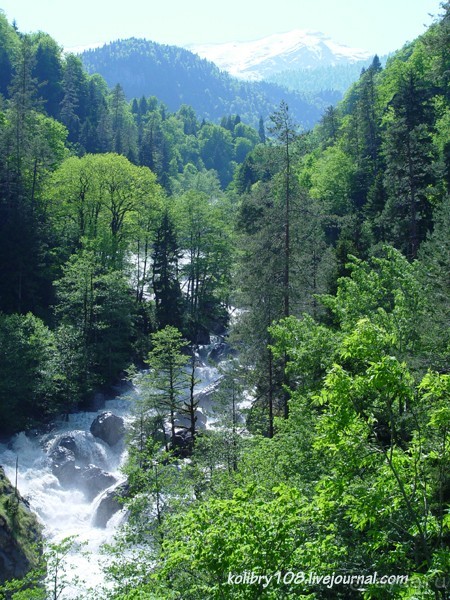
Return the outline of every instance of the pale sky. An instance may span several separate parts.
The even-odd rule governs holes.
[[[321,31],[341,43],[381,54],[398,49],[422,33],[433,20],[430,14],[436,16],[440,13],[440,0],[268,0],[225,0],[220,3],[214,0],[57,0],[0,0],[0,5],[10,22],[15,19],[21,31],[28,32],[42,30],[53,36],[58,43],[66,48],[94,45],[128,37],[141,37],[161,43],[183,46],[190,44],[255,40],[274,33],[282,33],[297,29],[311,29]]]

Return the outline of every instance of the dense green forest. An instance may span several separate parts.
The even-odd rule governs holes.
[[[268,80],[272,82],[292,90],[312,95],[316,95],[325,90],[329,90],[329,93],[335,93],[340,101],[348,89],[359,78],[361,71],[367,69],[370,65],[373,59],[368,59],[342,65],[325,66],[312,68],[284,70],[271,76]],[[387,55],[379,58],[382,66],[385,66],[387,59]]]
[[[285,101],[255,130],[234,113],[224,115],[219,125],[200,120],[187,104],[173,113],[156,97],[127,100],[119,83],[111,91],[99,75],[87,75],[77,57],[63,55],[53,40],[45,34],[23,35],[0,17],[2,88],[0,144],[0,375],[0,417],[4,432],[12,433],[83,405],[94,391],[112,385],[131,365],[148,367],[138,376],[142,391],[128,436],[128,520],[108,550],[106,577],[109,585],[80,597],[121,600],[201,600],[206,598],[409,599],[449,600],[450,594],[450,310],[450,4],[444,3],[441,16],[425,34],[390,57],[384,69],[376,56],[336,107],[329,106],[315,128],[303,133]],[[216,426],[201,432],[195,427],[193,395],[187,402],[180,391],[196,387],[191,350],[214,334],[227,332],[236,357],[225,362],[214,398]],[[191,418],[188,457],[177,450],[173,413],[183,408]],[[36,586],[16,593],[15,598],[45,598],[45,591]],[[171,423],[169,444],[161,440],[161,419]],[[229,330],[230,306],[240,309]]]
[[[113,42],[102,47],[85,51],[79,55],[83,64],[89,73],[100,73],[111,88],[119,81],[128,97],[155,96],[166,105],[171,111],[176,112],[182,104],[187,104],[194,109],[199,118],[217,122],[225,115],[238,113],[245,122],[257,128],[259,116],[267,117],[279,104],[282,99],[286,100],[295,119],[305,129],[310,129],[319,119],[323,108],[336,100],[333,94],[326,91],[328,87],[310,93],[306,96],[299,91],[288,91],[285,87],[264,81],[260,82],[245,82],[235,79],[212,63],[183,48],[160,44],[146,40],[133,38]]]

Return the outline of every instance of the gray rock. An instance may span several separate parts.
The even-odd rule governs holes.
[[[75,457],[78,452],[77,444],[75,439],[74,439],[73,435],[69,434],[67,434],[60,438],[57,443],[57,446],[65,448],[71,451],[75,455]]]
[[[228,343],[222,341],[214,345],[210,352],[208,357],[210,361],[214,362],[218,362],[226,358],[231,355],[232,356],[235,354],[230,347]]]
[[[190,419],[188,415],[184,414],[175,414],[175,426],[179,428],[190,429]],[[207,416],[201,411],[197,410],[195,411],[196,423],[196,428],[197,430],[206,428],[207,420]]]
[[[71,452],[77,462],[86,466],[90,462],[89,458],[91,453],[89,449],[88,436],[93,440],[90,434],[80,431],[72,433],[67,433],[55,440],[50,452],[50,456],[60,454],[67,450]]]
[[[70,486],[74,485],[81,471],[80,467],[76,465],[76,459],[73,451],[63,446],[58,445],[50,452],[49,456],[52,462],[52,472],[63,486]]]
[[[129,486],[126,482],[119,485],[115,488],[107,491],[101,500],[94,515],[92,523],[95,527],[102,528],[106,527],[107,523],[114,514],[123,508],[123,503],[120,502],[120,498],[126,498],[129,492]]]
[[[111,474],[94,465],[90,465],[82,470],[79,479],[79,484],[88,499],[92,500],[102,491],[110,487],[117,482],[116,478]]]
[[[174,439],[174,444],[171,443],[170,446],[174,453],[174,455],[180,458],[188,458],[192,455],[193,447],[193,440],[191,431],[184,429],[176,432]]]
[[[125,431],[124,422],[122,418],[108,411],[98,415],[91,425],[90,430],[94,436],[102,440],[111,446],[115,445],[118,441],[124,437]]]

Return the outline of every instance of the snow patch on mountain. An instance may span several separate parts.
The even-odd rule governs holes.
[[[202,57],[214,62],[218,67],[236,77],[249,80],[260,80],[284,70],[291,69],[300,69],[357,62],[371,57],[371,53],[359,48],[352,48],[338,43],[319,31],[297,29],[287,33],[271,35],[262,39],[248,42],[235,42],[216,44],[189,45],[188,49]]]

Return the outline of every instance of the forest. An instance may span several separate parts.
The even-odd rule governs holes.
[[[85,408],[99,390],[106,391],[123,378],[136,379],[143,390],[127,435],[127,520],[108,549],[104,588],[80,592],[79,598],[120,600],[285,599],[450,599],[450,568],[450,3],[442,4],[442,14],[424,34],[388,58],[385,68],[376,56],[336,106],[328,106],[316,127],[303,132],[284,100],[270,115],[256,115],[257,129],[236,114],[224,114],[219,123],[199,119],[191,106],[183,105],[174,113],[156,96],[127,99],[120,83],[109,87],[100,75],[87,73],[78,57],[64,53],[47,33],[23,34],[0,13],[0,418],[3,436],[43,428],[57,416]],[[214,396],[216,427],[200,430],[195,420],[195,350],[220,333],[231,349]],[[16,600],[58,598],[62,587],[47,593],[41,585],[45,563],[22,580],[0,585],[0,597]],[[189,447],[177,448],[174,414],[184,410],[189,421]]]
[[[216,65],[183,48],[159,44],[142,39],[131,38],[112,42],[100,48],[86,50],[80,54],[80,58],[88,73],[102,75],[111,88],[119,81],[128,99],[144,96],[155,96],[173,112],[177,112],[181,105],[187,104],[193,108],[198,118],[216,122],[227,114],[238,114],[247,124],[257,127],[260,116],[267,117],[279,104],[282,99],[287,102],[294,117],[304,129],[310,129],[319,119],[323,108],[336,101],[336,94],[330,84],[312,89],[294,87],[291,91],[270,81],[251,82],[241,81],[220,70]],[[354,76],[349,84],[358,77]]]

